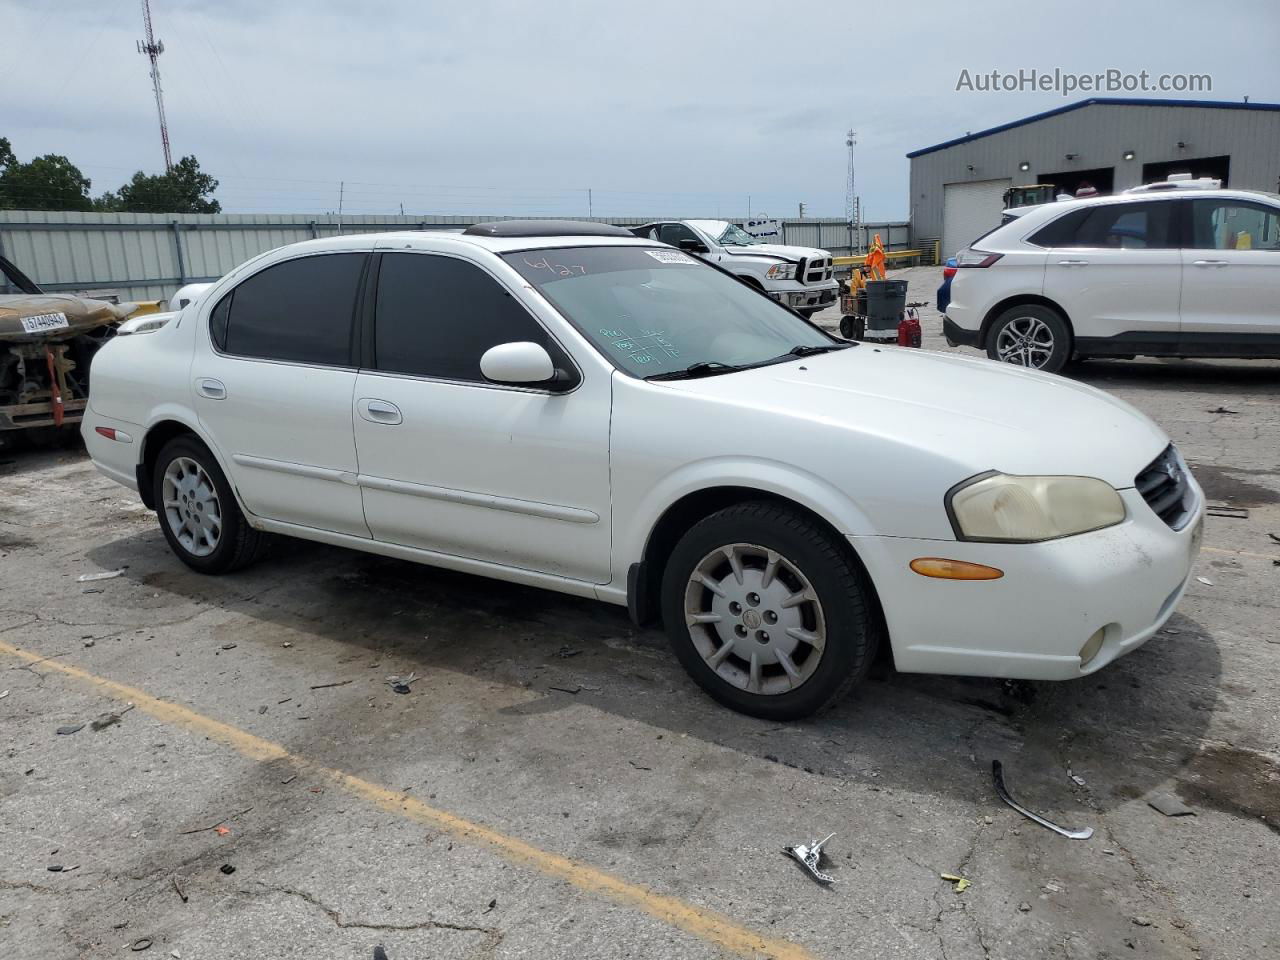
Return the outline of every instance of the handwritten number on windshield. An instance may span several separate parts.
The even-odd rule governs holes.
[[[523,258],[525,264],[533,269],[544,269],[556,274],[561,277],[582,276],[587,274],[585,266],[581,265],[551,264],[545,256],[539,260],[533,262],[527,257]]]

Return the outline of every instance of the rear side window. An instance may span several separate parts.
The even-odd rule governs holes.
[[[1047,225],[1030,238],[1030,242],[1043,247],[1076,247],[1126,249],[1164,249],[1172,247],[1171,225],[1174,204],[1170,202],[1122,203],[1098,205],[1075,211]]]
[[[548,350],[556,366],[568,367],[568,360],[539,323],[503,286],[478,266],[455,258],[431,254],[393,253],[383,255],[378,277],[375,335],[375,368],[383,371],[450,380],[487,382],[480,371],[480,358],[490,347],[509,342],[525,341],[538,343]]]
[[[210,316],[210,334],[218,348],[236,356],[339,366],[353,366],[351,357],[354,308],[366,254],[344,253],[313,256],[287,261],[265,269],[241,283],[215,307]]]

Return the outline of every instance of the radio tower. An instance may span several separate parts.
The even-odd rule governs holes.
[[[855,162],[856,132],[851,128],[846,134],[846,146],[848,151],[845,206],[846,217],[850,236],[849,246],[853,252],[860,253],[862,246],[862,236],[859,198],[856,193]]]
[[[138,52],[146,54],[150,60],[151,70],[150,74],[153,84],[163,149],[166,173],[172,169],[171,152],[164,107],[160,73],[158,66],[158,58],[164,51],[164,45],[154,37],[149,0],[141,0],[146,37],[144,41],[139,41],[137,45]]]

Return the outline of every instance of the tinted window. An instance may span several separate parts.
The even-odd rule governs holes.
[[[342,254],[314,255],[269,267],[239,284],[228,298],[221,301],[211,317],[211,336],[224,350],[232,355],[342,366],[351,365],[351,348],[354,305],[366,254]],[[229,303],[222,343],[218,343],[218,312]]]
[[[1253,249],[1280,250],[1280,217],[1274,209],[1240,201],[1197,199],[1192,203],[1192,246],[1199,249],[1236,250]]]
[[[681,240],[691,240],[701,243],[700,238],[687,226],[681,223],[670,223],[660,225],[658,239],[663,242],[678,247]]]
[[[1032,236],[1030,242],[1047,247],[1078,247],[1128,249],[1151,249],[1171,247],[1170,223],[1174,204],[1165,202],[1148,203],[1121,203],[1093,206],[1074,212],[1056,220]]]
[[[536,342],[548,350],[557,366],[568,367],[567,359],[540,325],[497,281],[477,266],[455,258],[425,254],[392,254],[382,256],[377,293],[375,344],[375,367],[380,370],[445,379],[484,382],[479,364],[482,354],[497,344],[521,341]]]
[[[227,329],[228,321],[233,294],[229,293],[222,298],[211,313],[209,322],[211,339],[220,350],[226,351]]]

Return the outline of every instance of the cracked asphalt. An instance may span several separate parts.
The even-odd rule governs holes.
[[[203,578],[179,564],[135,496],[97,475],[78,448],[0,452],[0,957],[53,960],[119,957],[242,958],[369,958],[380,943],[390,960],[453,958],[702,958],[763,955],[798,958],[1260,958],[1280,954],[1280,617],[1280,363],[1148,361],[1086,363],[1071,372],[1149,412],[1178,442],[1213,502],[1247,509],[1247,518],[1209,517],[1196,580],[1167,629],[1142,649],[1088,679],[1055,685],[902,675],[885,665],[833,711],[806,723],[773,724],[731,714],[702,697],[669,655],[661,633],[633,629],[622,609],[318,545],[281,541],[261,564],[228,577]],[[991,787],[990,761],[1002,759],[1013,795],[1058,822],[1095,828],[1089,841],[1064,840],[1001,805]],[[832,888],[815,885],[780,848],[831,834]],[[932,301],[937,268],[907,270],[911,299]],[[1195,815],[1167,818],[1147,803],[1160,792],[1183,801]],[[922,310],[928,349],[945,349],[936,312]],[[393,694],[387,676],[417,673],[409,695]],[[78,575],[119,569],[121,577],[81,583]],[[113,712],[120,720],[96,731],[89,723]],[[959,894],[942,872],[971,880]]]

